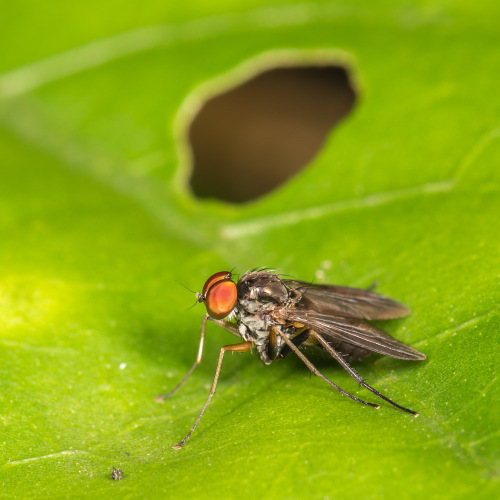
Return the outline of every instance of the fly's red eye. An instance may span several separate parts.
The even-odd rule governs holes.
[[[205,284],[202,291],[202,296],[205,296],[208,291],[215,283],[224,279],[230,279],[233,273],[225,271],[223,271],[214,274],[209,278],[208,279]]]
[[[209,315],[215,319],[222,319],[229,315],[236,305],[237,297],[237,291],[236,284],[230,279],[221,279],[223,280],[216,281],[208,290],[205,296],[205,304]]]

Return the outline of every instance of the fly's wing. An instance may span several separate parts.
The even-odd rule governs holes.
[[[286,280],[286,284],[289,288],[298,290],[302,294],[302,298],[297,305],[298,308],[354,318],[372,320],[383,320],[404,317],[410,313],[410,309],[398,302],[382,295],[366,290],[340,286],[310,284],[306,282],[295,280]]]
[[[424,360],[426,356],[414,348],[402,342],[395,339],[382,330],[361,320],[354,318],[341,317],[309,310],[291,308],[281,312],[287,321],[301,323],[311,328],[322,335],[324,339],[328,341],[330,339],[343,342],[394,358],[409,360]]]

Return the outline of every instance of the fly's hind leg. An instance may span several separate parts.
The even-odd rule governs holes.
[[[313,373],[317,376],[321,378],[341,394],[348,397],[353,400],[359,403],[378,409],[380,406],[374,403],[368,402],[360,399],[346,392],[321,373],[313,364],[287,336],[279,330],[276,330],[277,334],[282,338],[287,345],[304,363],[309,369]]]
[[[379,392],[364,381],[361,377],[347,362],[337,351],[333,349],[325,339],[319,334],[313,330],[311,330],[311,335],[318,340],[318,341],[333,358],[348,372],[350,376],[356,380],[359,384],[367,389],[380,398],[397,408],[411,414],[416,417],[420,414],[419,413],[404,407],[396,403]]]
[[[293,344],[298,347],[308,340],[310,336],[310,332],[309,329],[306,329],[300,333],[291,339],[290,339]],[[286,344],[281,350],[278,356],[279,360],[283,359],[289,355],[293,350]]]
[[[271,327],[269,331],[268,339],[267,352],[269,359],[273,361],[276,360],[281,360],[288,356],[292,352],[288,345],[282,345],[278,340],[277,328]],[[283,325],[283,326],[287,332],[290,327],[296,328],[294,332],[285,334],[297,348],[298,347],[309,338],[309,328],[302,324],[296,322]]]

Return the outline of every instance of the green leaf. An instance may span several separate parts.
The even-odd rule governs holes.
[[[492,498],[500,494],[498,340],[500,102],[497,88],[499,4],[371,1],[350,3],[248,2],[239,6],[220,1],[210,9],[201,2],[165,8],[127,2],[74,4],[20,3],[2,8],[3,48],[0,79],[0,144],[2,155],[0,186],[0,475],[1,495],[10,498],[44,497],[133,498],[335,498],[358,497]],[[234,341],[214,324],[208,327],[203,363],[181,391],[161,405],[153,397],[173,387],[186,373],[196,356],[202,305],[186,311],[194,299],[176,280],[197,291],[212,272],[234,267],[239,273],[256,266],[274,267],[299,278],[363,287],[377,280],[380,292],[404,302],[414,310],[408,318],[383,324],[389,333],[427,353],[426,362],[408,362],[373,356],[356,365],[359,372],[384,394],[420,412],[418,420],[383,403],[378,412],[339,396],[293,357],[265,367],[254,354],[226,356],[217,393],[197,429],[181,452],[171,448],[189,429],[207,397],[220,346]],[[348,60],[360,83],[360,101],[354,113],[336,129],[315,162],[279,190],[254,203],[237,208],[191,198],[186,185],[185,129],[195,102],[245,73],[258,71],[268,56],[283,57],[283,48],[298,59]],[[371,396],[325,356],[311,357],[338,385],[364,399]],[[109,479],[113,466],[125,472],[121,482]]]

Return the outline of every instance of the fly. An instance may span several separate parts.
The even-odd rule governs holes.
[[[394,402],[366,383],[351,366],[348,362],[358,360],[373,352],[404,360],[424,360],[426,356],[413,347],[395,339],[382,330],[366,322],[366,320],[385,320],[407,316],[411,312],[407,307],[396,301],[368,290],[339,286],[313,284],[297,280],[283,279],[268,270],[257,269],[245,273],[236,284],[231,272],[223,271],[212,275],[206,282],[201,293],[196,294],[198,303],[204,302],[207,310],[202,320],[201,333],[197,358],[193,365],[177,386],[168,393],[158,396],[157,400],[161,401],[175,393],[187,380],[201,361],[207,320],[214,322],[244,342],[223,346],[220,351],[213,383],[208,397],[192,427],[182,441],[173,446],[174,450],[182,448],[197,426],[215,392],[225,352],[246,352],[255,348],[262,362],[268,364],[286,357],[292,352],[300,358],[310,371],[322,379],[341,394],[359,403],[378,409],[380,405],[362,400],[344,391],[320,372],[300,349],[305,346],[313,346],[329,353],[358,383],[389,404],[416,417],[418,413]]]

